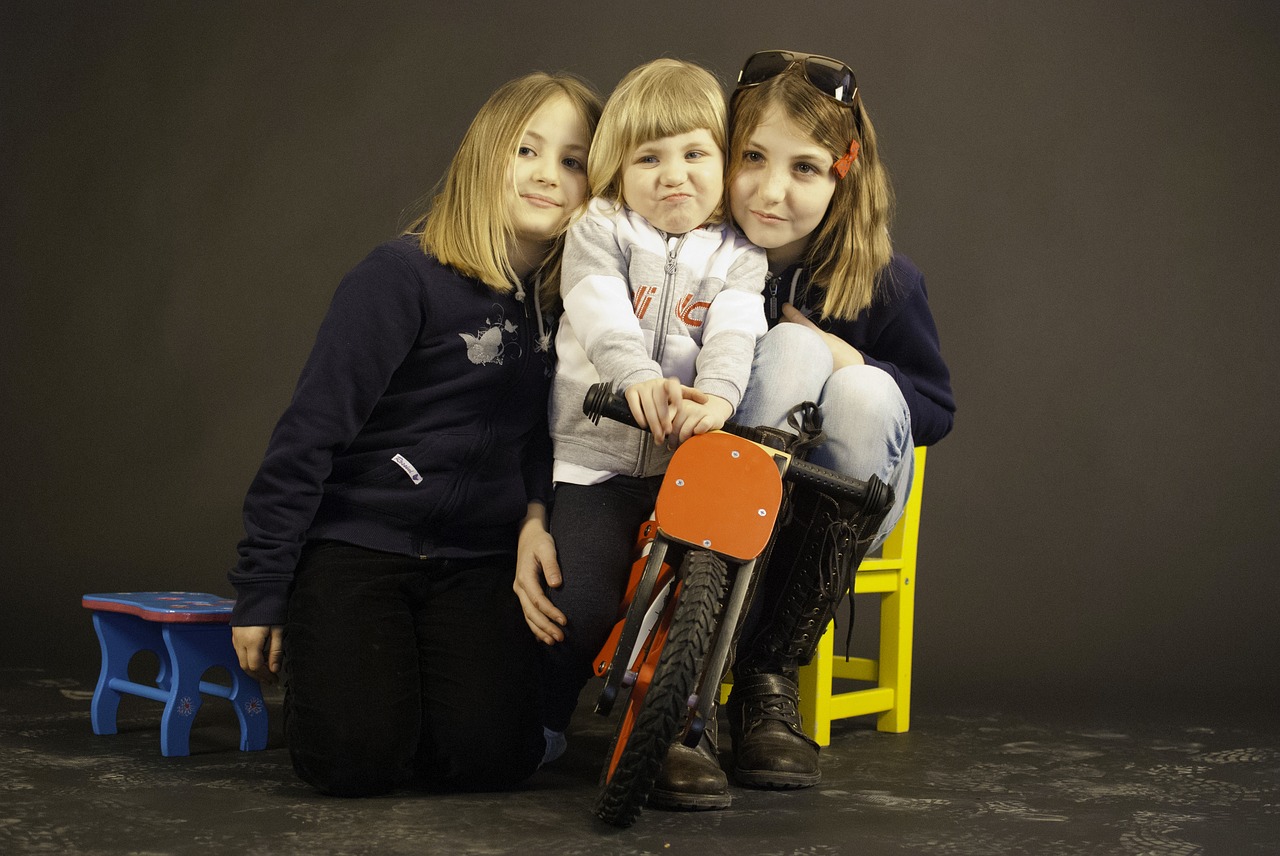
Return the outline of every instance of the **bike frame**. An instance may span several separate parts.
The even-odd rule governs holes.
[[[653,650],[659,649],[666,606],[678,597],[676,568],[680,563],[667,560],[691,549],[707,550],[725,559],[731,571],[731,584],[712,649],[691,702],[692,716],[684,742],[695,746],[713,704],[733,650],[734,636],[754,592],[756,561],[771,538],[783,498],[782,476],[791,456],[739,436],[719,431],[691,437],[675,451],[659,493],[653,519],[643,526],[640,537],[641,557],[636,561],[625,601],[629,607],[597,658],[596,673],[606,678],[595,711],[607,716],[621,688],[631,686],[633,694],[647,690],[646,662],[651,675]]]
[[[622,616],[595,661],[597,674],[606,678],[595,711],[607,716],[624,686],[632,689],[603,775],[597,815],[618,826],[632,824],[657,774],[657,764],[680,732],[688,746],[697,746],[718,698],[721,679],[731,664],[738,635],[755,596],[762,554],[766,558],[784,500],[783,480],[806,485],[854,505],[864,533],[874,531],[893,503],[893,491],[875,476],[863,482],[811,464],[789,453],[785,432],[725,424],[724,430],[693,436],[676,449],[660,487],[653,519],[643,526]],[[602,383],[589,389],[582,410],[594,422],[603,415],[636,427],[626,400]],[[812,442],[814,436],[803,417],[796,422],[797,432]],[[646,736],[632,748],[633,733]],[[797,408],[817,412],[812,403]],[[687,583],[687,603],[680,597]]]

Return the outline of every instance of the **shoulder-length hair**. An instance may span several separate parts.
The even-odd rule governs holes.
[[[509,169],[529,121],[540,108],[557,96],[566,96],[593,132],[601,111],[599,96],[583,81],[571,75],[535,72],[508,82],[493,93],[476,114],[436,192],[428,212],[411,223],[405,234],[418,235],[423,252],[504,294],[514,290],[519,280],[509,255],[516,236],[509,201],[513,194]],[[557,238],[541,265],[543,270],[556,266],[563,242]]]
[[[660,58],[633,69],[619,83],[605,104],[588,159],[588,178],[592,194],[617,203],[622,203],[622,178],[631,154],[640,145],[665,137],[678,135],[701,129],[709,131],[722,156],[727,152],[727,106],[721,85],[709,71],[694,63],[668,58]],[[724,219],[724,206],[722,202],[711,215],[711,222]]]
[[[823,288],[822,316],[851,320],[872,304],[878,275],[888,265],[892,255],[889,227],[894,199],[887,171],[879,157],[875,131],[860,98],[852,108],[841,105],[814,88],[796,67],[759,85],[738,90],[732,98],[732,135],[728,186],[742,167],[744,150],[769,107],[777,106],[802,132],[831,153],[833,163],[849,151],[851,141],[856,140],[860,146],[856,160],[844,178],[839,178],[826,214],[810,237],[804,263],[810,270],[812,281]]]

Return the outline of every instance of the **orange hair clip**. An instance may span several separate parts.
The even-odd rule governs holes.
[[[832,169],[840,178],[844,178],[857,158],[860,148],[860,146],[856,139],[851,141],[848,153],[844,155],[832,165]]]

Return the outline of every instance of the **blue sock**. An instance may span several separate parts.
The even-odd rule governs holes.
[[[564,754],[567,748],[567,740],[564,731],[554,731],[544,727],[544,737],[546,745],[540,766],[549,764]]]

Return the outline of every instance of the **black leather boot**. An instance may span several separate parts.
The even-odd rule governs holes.
[[[802,732],[797,705],[796,673],[799,665],[809,662],[883,516],[883,511],[872,519],[818,491],[799,486],[791,493],[790,514],[776,537],[757,599],[761,605],[741,645],[734,668],[735,684],[727,708],[734,751],[733,773],[736,781],[750,787],[781,789],[811,787],[821,781],[817,744]]]
[[[691,748],[678,741],[671,746],[647,803],[649,807],[673,810],[712,810],[728,808],[731,802],[727,778],[718,761],[716,716],[714,708],[708,724],[696,748]]]
[[[765,615],[751,644],[758,650],[743,653],[748,660],[754,654],[772,662],[770,667],[753,670],[789,674],[793,663],[803,664],[809,662],[826,627],[844,597],[866,547],[858,543],[859,532],[852,522],[855,512],[825,494],[797,487],[793,492],[791,515],[778,535],[766,574],[764,601]]]
[[[792,789],[810,787],[820,783],[819,745],[802,732],[797,706],[797,688],[795,682],[784,675],[763,673],[736,680],[726,707],[734,753],[733,768],[734,780],[745,786],[768,789]]]

